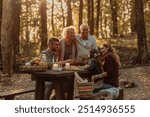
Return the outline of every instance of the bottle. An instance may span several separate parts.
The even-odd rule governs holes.
[[[41,56],[41,60],[44,65],[47,65],[47,61],[46,54],[42,54]]]

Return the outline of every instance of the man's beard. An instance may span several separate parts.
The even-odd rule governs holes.
[[[58,50],[58,48],[52,48],[53,53],[54,52],[57,52]]]
[[[85,33],[81,35],[81,37],[86,39],[87,37],[88,39],[88,34]]]

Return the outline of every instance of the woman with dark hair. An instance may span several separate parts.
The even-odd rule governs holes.
[[[118,87],[119,85],[118,75],[119,71],[120,61],[119,57],[115,51],[111,46],[112,45],[107,44],[103,44],[103,46],[101,50],[102,54],[104,60],[103,67],[104,72],[100,74],[92,76],[92,80],[95,80],[100,78],[104,78],[104,83],[102,88],[105,89],[107,88]]]

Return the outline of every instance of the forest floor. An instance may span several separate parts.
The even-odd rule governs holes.
[[[130,87],[130,86],[123,87],[124,89],[124,99],[127,100],[149,100],[150,98],[150,66],[139,66],[135,67],[122,69],[120,69],[120,75],[119,79],[120,83],[128,81],[133,83],[135,84]],[[14,74],[11,78],[9,77],[4,76],[0,78],[0,92],[5,92],[16,89],[23,89],[36,86],[35,85],[35,82],[31,80],[31,76],[28,74]],[[20,100],[31,100],[35,98],[33,98],[34,93],[27,93],[29,94],[24,94],[16,97],[15,99]]]
[[[144,66],[139,66],[133,65],[131,64],[135,61],[132,59],[136,56],[137,48],[137,39],[134,38],[136,37],[126,37],[128,38],[121,39],[117,39],[99,40],[98,43],[99,45],[104,43],[107,42],[111,43],[116,49],[119,54],[122,63],[122,67],[124,67],[120,69],[120,77],[119,75],[120,86],[124,88],[124,99],[127,100],[150,100],[150,65]],[[15,74],[11,77],[7,77],[6,75],[1,74],[1,71],[0,73],[0,92],[5,92],[16,89],[23,89],[36,86],[35,85],[35,82],[31,80],[31,78],[30,74]],[[23,99],[27,100],[34,99],[34,93],[27,93],[29,94],[24,94],[16,97],[15,99],[19,100],[23,100]],[[128,84],[124,86],[121,84],[127,82],[132,83],[132,86],[128,86]],[[148,40],[149,47],[150,47],[150,40]]]

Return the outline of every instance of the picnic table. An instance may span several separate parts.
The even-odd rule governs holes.
[[[46,82],[55,82],[56,86],[55,87],[56,99],[59,100],[65,99],[64,95],[63,94],[63,88],[62,86],[63,82],[66,82],[66,79],[69,77],[71,79],[71,83],[67,85],[71,85],[71,87],[68,93],[68,97],[67,98],[68,100],[72,100],[73,99],[74,89],[74,73],[75,71],[73,71],[69,70],[65,70],[57,72],[56,71],[48,70],[47,71],[41,72],[35,72],[31,73],[31,79],[36,82],[35,85],[35,94],[34,96],[35,100],[42,100],[44,99],[45,83]],[[84,77],[89,75],[89,71],[87,70],[78,70],[80,71],[76,71],[79,75]]]

